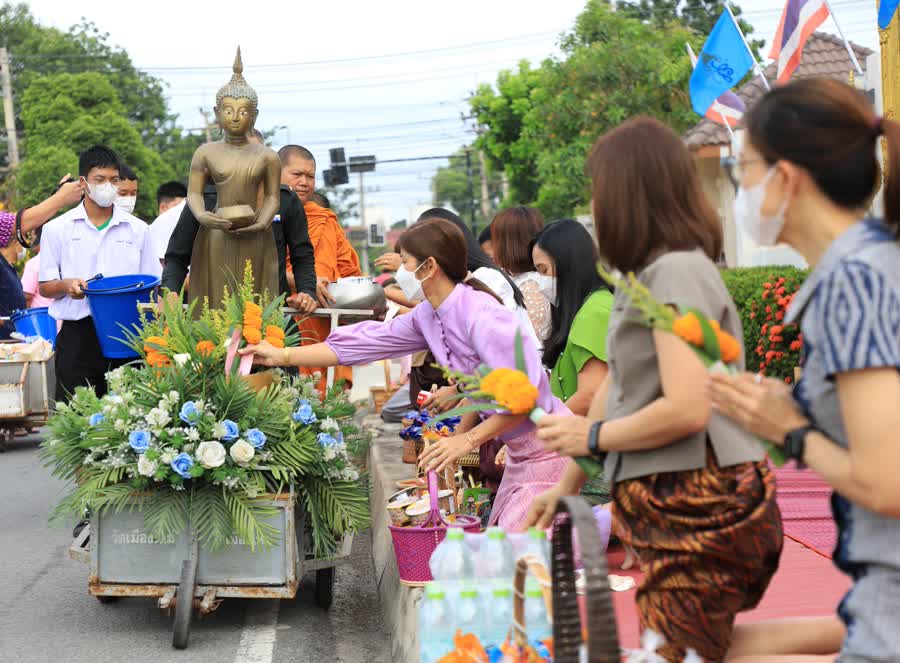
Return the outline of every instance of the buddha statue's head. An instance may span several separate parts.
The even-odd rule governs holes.
[[[258,98],[256,92],[244,79],[240,48],[238,47],[233,67],[233,74],[229,82],[217,92],[215,112],[219,125],[226,134],[236,137],[245,136],[254,126],[258,113]]]

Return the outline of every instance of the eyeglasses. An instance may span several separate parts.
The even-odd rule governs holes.
[[[722,159],[722,164],[728,176],[735,188],[739,187],[745,173],[747,166],[757,163],[765,163],[765,160],[760,158],[754,159],[747,159],[741,160],[734,157],[727,157]]]

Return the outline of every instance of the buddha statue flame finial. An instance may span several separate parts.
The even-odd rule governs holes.
[[[233,74],[229,82],[220,89],[216,95],[216,107],[220,109],[223,98],[228,97],[236,99],[245,98],[249,99],[254,112],[258,112],[258,97],[256,92],[247,82],[243,76],[243,67],[240,46],[238,46],[233,66]]]

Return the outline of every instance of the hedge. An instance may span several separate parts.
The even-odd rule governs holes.
[[[748,370],[781,379],[789,384],[793,379],[793,369],[800,364],[802,337],[796,325],[784,326],[781,322],[786,308],[807,276],[808,271],[788,266],[767,266],[761,267],[727,269],[722,272],[723,279],[735,302],[742,321]]]

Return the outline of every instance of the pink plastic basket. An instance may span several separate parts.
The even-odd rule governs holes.
[[[429,565],[430,558],[435,549],[445,537],[448,524],[441,515],[438,504],[438,491],[437,476],[433,471],[428,473],[428,485],[431,509],[428,521],[422,527],[405,527],[389,526],[391,534],[401,582],[408,585],[420,585],[433,580]],[[480,531],[480,520],[469,516],[459,516],[453,525],[462,527],[466,532],[476,533]]]

